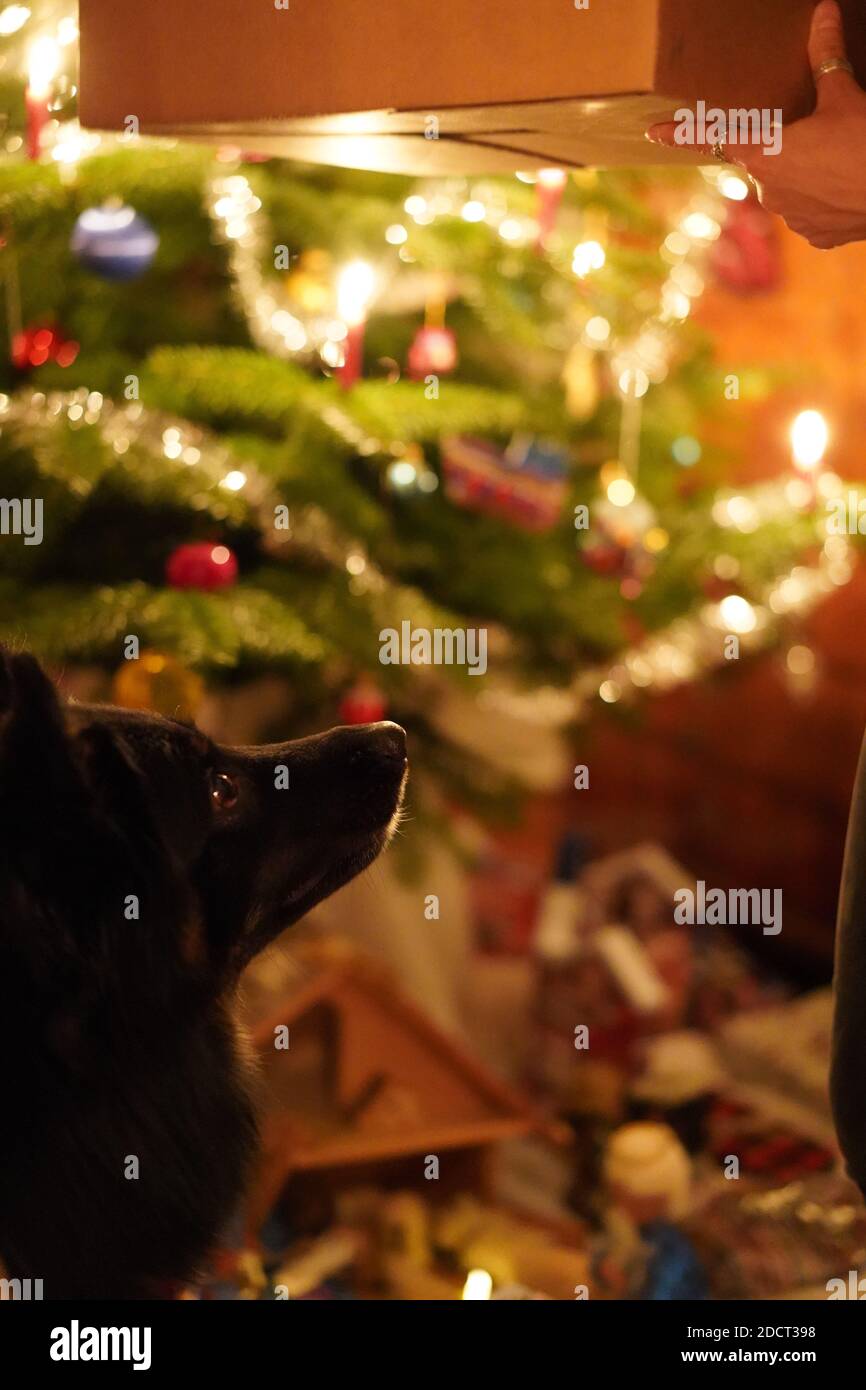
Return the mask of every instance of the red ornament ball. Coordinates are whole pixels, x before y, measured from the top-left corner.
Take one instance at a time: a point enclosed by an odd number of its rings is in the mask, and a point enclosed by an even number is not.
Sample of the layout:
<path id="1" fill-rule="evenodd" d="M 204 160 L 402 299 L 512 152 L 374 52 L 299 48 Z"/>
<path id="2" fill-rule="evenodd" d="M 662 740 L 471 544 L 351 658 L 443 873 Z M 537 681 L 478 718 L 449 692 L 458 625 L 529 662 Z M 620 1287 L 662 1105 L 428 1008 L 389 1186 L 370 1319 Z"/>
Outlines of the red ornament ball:
<path id="1" fill-rule="evenodd" d="M 593 572 L 601 576 L 622 578 L 626 574 L 628 567 L 628 550 L 612 541 L 601 540 L 582 546 L 579 552 L 582 562 Z"/>
<path id="2" fill-rule="evenodd" d="M 39 367 L 49 362 L 53 362 L 62 367 L 67 367 L 73 364 L 79 352 L 79 344 L 73 340 L 66 339 L 55 326 L 48 324 L 38 324 L 27 327 L 13 336 L 11 357 L 14 366 L 21 370 Z"/>
<path id="3" fill-rule="evenodd" d="M 418 330 L 409 349 L 407 363 L 410 376 L 417 380 L 429 375 L 445 375 L 454 370 L 458 361 L 458 354 L 456 338 L 452 331 L 443 327 L 424 326 Z"/>
<path id="4" fill-rule="evenodd" d="M 371 678 L 360 678 L 343 696 L 338 707 L 339 718 L 346 724 L 356 725 L 379 722 L 386 717 L 387 703 L 384 694 Z"/>
<path id="5" fill-rule="evenodd" d="M 721 234 L 710 255 L 710 265 L 719 283 L 732 292 L 745 295 L 767 293 L 777 288 L 782 278 L 782 261 L 775 220 L 754 198 L 747 201 L 733 204 L 730 208 Z"/>
<path id="6" fill-rule="evenodd" d="M 166 564 L 166 578 L 169 585 L 179 589 L 198 589 L 212 591 L 230 586 L 236 581 L 238 574 L 237 558 L 227 546 L 209 541 L 182 544 L 172 553 Z"/>

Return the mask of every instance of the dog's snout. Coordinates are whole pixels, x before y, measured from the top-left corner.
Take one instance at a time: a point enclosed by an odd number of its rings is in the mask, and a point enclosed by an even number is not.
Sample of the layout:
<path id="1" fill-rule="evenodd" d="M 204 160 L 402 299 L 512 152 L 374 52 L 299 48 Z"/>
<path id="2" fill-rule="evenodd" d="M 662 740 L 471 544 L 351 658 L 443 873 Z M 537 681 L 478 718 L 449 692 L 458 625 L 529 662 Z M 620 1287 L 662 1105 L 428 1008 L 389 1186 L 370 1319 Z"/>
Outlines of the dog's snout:
<path id="1" fill-rule="evenodd" d="M 406 734 L 400 726 L 391 721 L 364 725 L 338 726 L 325 733 L 296 743 L 289 759 L 293 797 L 287 801 L 282 792 L 275 792 L 280 807 L 286 807 L 296 819 L 300 833 L 320 833 L 327 828 L 339 834 L 361 833 L 387 824 L 397 808 L 407 768 Z"/>
<path id="2" fill-rule="evenodd" d="M 379 723 L 358 726 L 352 730 L 352 747 L 349 753 L 349 760 L 352 765 L 373 768 L 406 764 L 406 735 L 402 727 L 391 721 L 384 721 Z"/>
<path id="3" fill-rule="evenodd" d="M 406 735 L 404 729 L 393 721 L 384 721 L 372 727 L 376 732 L 377 739 L 381 744 L 384 756 L 396 761 L 405 762 L 407 756 Z"/>

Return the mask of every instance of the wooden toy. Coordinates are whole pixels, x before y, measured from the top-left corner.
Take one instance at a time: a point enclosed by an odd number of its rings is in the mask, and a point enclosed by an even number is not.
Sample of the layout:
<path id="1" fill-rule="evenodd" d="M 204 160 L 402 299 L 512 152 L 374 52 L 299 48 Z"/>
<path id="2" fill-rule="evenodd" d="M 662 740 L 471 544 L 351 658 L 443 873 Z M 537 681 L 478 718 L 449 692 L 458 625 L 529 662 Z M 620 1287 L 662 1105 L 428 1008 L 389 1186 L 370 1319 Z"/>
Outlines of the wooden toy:
<path id="1" fill-rule="evenodd" d="M 267 1094 L 263 1123 L 263 1154 L 247 1209 L 247 1227 L 252 1238 L 280 1197 L 288 1204 L 295 1230 L 320 1226 L 331 1216 L 336 1196 L 350 1187 L 417 1190 L 431 1201 L 465 1190 L 480 1193 L 491 1191 L 493 1154 L 497 1142 L 535 1132 L 561 1143 L 567 1135 L 523 1097 L 473 1058 L 456 1040 L 442 1032 L 398 989 L 384 970 L 347 946 L 313 944 L 297 954 L 296 986 L 254 1032 Z"/>

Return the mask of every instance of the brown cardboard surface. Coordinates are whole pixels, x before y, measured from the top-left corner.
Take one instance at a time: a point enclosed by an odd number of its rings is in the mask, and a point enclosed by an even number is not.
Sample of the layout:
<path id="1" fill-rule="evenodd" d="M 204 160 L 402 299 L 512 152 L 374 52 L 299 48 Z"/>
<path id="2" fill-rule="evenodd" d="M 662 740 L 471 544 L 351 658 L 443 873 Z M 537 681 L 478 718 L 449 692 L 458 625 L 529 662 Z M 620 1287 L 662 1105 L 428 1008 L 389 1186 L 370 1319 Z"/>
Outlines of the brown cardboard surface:
<path id="1" fill-rule="evenodd" d="M 570 0 L 333 0 L 291 0 L 288 12 L 243 0 L 140 0 L 130 6 L 113 0 L 81 0 L 81 81 L 84 124 L 121 128 L 124 117 L 132 112 L 148 123 L 246 121 L 388 108 L 437 111 L 441 108 L 652 88 L 660 0 L 591 0 L 590 10 L 577 11 Z M 702 9 L 710 0 L 694 0 Z"/>
<path id="2" fill-rule="evenodd" d="M 412 173 L 493 172 L 557 165 L 695 162 L 691 153 L 658 150 L 642 138 L 646 125 L 702 98 L 709 106 L 781 108 L 787 121 L 810 111 L 814 96 L 805 45 L 814 0 L 617 0 L 591 0 L 588 10 L 575 10 L 572 0 L 354 0 L 290 0 L 289 11 L 241 0 L 138 0 L 134 6 L 119 6 L 116 0 L 81 0 L 81 120 L 90 127 L 121 130 L 128 115 L 136 115 L 144 132 L 178 134 L 311 161 Z M 866 15 L 859 0 L 843 0 L 854 66 L 866 86 Z M 439 120 L 439 140 L 423 138 L 429 115 Z"/>

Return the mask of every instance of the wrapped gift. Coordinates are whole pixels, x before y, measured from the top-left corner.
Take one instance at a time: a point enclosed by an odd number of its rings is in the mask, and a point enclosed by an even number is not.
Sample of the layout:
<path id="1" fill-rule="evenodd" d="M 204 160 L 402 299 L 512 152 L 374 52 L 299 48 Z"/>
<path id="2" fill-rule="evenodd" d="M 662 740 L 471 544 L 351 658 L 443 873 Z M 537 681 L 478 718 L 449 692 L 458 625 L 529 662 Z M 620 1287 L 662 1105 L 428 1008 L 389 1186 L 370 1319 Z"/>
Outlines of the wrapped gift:
<path id="1" fill-rule="evenodd" d="M 863 1255 L 866 1244 L 866 1216 L 859 1193 L 852 1182 L 837 1174 L 820 1174 L 765 1191 L 744 1190 L 740 1183 L 733 1183 L 692 1217 L 690 1230 L 711 1277 L 713 1295 L 718 1299 L 755 1300 L 807 1295 L 816 1298 L 862 1298 Z"/>
<path id="2" fill-rule="evenodd" d="M 501 517 L 529 531 L 544 531 L 554 526 L 561 513 L 567 488 L 568 463 L 564 454 L 553 446 L 522 438 L 514 441 L 505 452 L 488 441 L 461 436 L 445 439 L 442 448 L 442 462 L 447 495 L 460 506 Z"/>
<path id="3" fill-rule="evenodd" d="M 608 165 L 670 162 L 672 154 L 643 140 L 645 126 L 699 100 L 723 109 L 781 109 L 786 120 L 806 114 L 814 98 L 805 44 L 813 5 L 812 0 L 626 0 L 443 0 L 304 0 L 250 5 L 247 0 L 142 0 L 130 7 L 113 0 L 81 0 L 81 118 L 84 125 L 123 131 L 132 112 L 143 132 L 181 135 L 321 163 L 413 173 L 494 172 L 550 166 Z M 850 16 L 849 49 L 862 81 L 864 48 L 858 0 L 843 0 Z M 682 159 L 700 162 L 695 150 L 683 150 Z"/>

